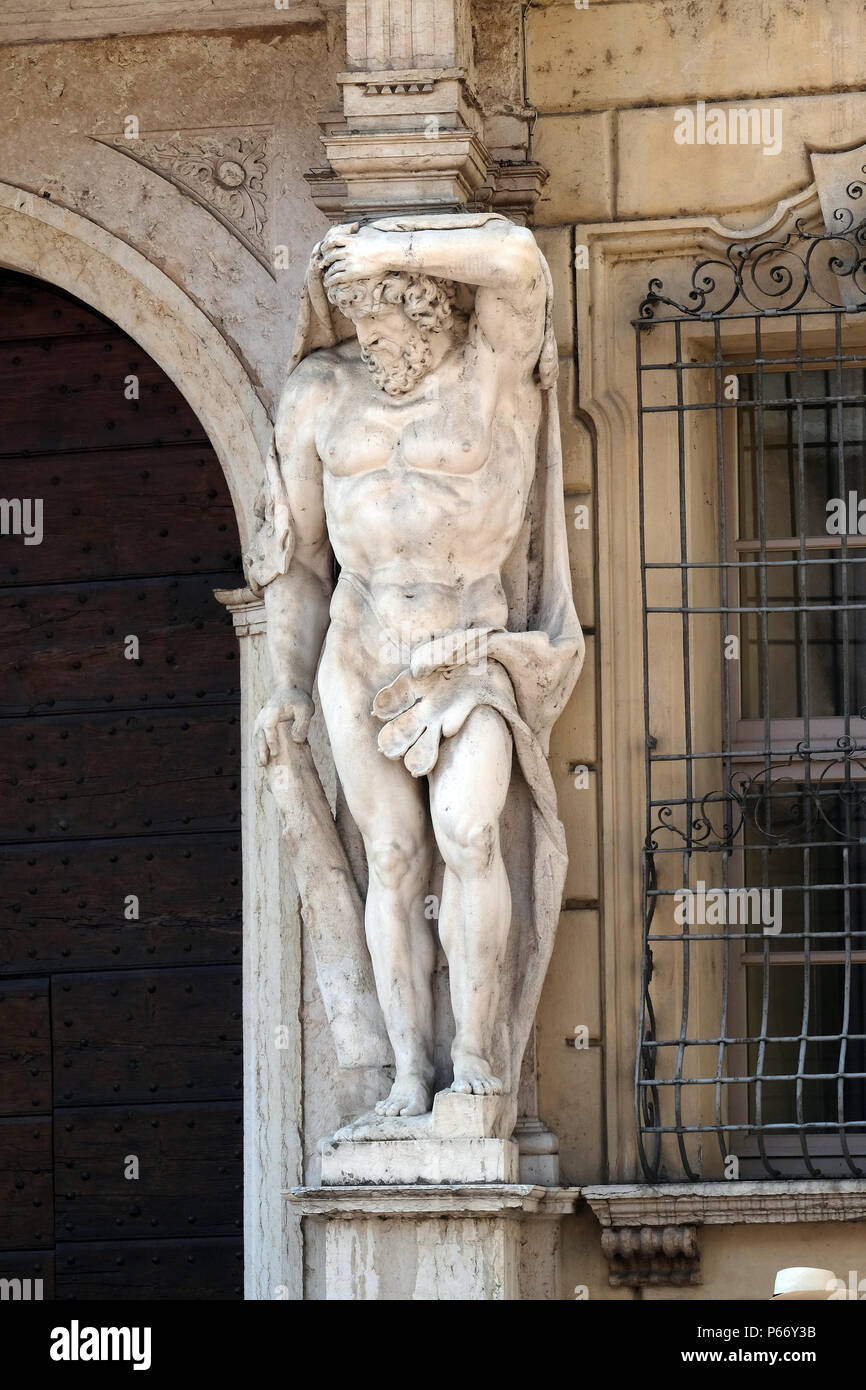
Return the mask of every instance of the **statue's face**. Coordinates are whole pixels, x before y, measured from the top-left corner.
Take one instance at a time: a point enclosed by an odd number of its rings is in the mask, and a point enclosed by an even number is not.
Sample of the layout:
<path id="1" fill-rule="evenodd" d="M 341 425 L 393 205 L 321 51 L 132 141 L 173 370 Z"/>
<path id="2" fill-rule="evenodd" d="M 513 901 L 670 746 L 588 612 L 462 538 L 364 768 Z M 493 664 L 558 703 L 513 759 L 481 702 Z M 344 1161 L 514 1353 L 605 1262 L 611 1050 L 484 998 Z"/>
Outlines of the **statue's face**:
<path id="1" fill-rule="evenodd" d="M 395 396 L 407 393 L 426 375 L 432 360 L 431 331 L 424 328 L 407 316 L 401 306 L 384 304 L 368 312 L 351 315 L 361 347 L 362 358 L 370 372 L 376 385 L 390 395 Z"/>

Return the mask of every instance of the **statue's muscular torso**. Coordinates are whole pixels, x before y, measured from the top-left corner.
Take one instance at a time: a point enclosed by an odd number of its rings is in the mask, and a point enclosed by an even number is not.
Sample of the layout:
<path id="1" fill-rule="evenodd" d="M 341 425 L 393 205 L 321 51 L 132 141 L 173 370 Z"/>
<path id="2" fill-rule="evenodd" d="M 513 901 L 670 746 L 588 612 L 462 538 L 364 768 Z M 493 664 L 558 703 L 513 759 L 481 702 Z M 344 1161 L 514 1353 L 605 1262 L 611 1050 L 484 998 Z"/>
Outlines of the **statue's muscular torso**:
<path id="1" fill-rule="evenodd" d="M 394 631 L 444 632 L 472 626 L 505 626 L 508 614 L 499 576 L 524 520 L 528 492 L 535 470 L 534 442 L 538 423 L 538 394 L 531 383 L 504 383 L 494 351 L 472 330 L 468 334 L 413 391 L 393 399 L 377 388 L 354 340 L 316 355 L 328 377 L 327 408 L 319 411 L 315 429 L 316 448 L 322 463 L 324 500 L 329 538 L 340 567 L 358 578 L 369 592 L 379 624 Z M 356 620 L 356 606 L 339 585 L 332 608 L 332 620 Z"/>

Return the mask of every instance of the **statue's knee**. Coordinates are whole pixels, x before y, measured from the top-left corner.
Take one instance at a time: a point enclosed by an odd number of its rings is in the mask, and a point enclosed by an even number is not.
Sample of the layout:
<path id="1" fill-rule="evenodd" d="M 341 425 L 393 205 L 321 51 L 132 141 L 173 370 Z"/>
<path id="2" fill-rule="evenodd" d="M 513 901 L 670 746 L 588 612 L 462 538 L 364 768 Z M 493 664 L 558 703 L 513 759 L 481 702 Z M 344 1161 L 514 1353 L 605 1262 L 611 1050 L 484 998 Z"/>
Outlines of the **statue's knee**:
<path id="1" fill-rule="evenodd" d="M 403 886 L 407 878 L 418 865 L 419 857 L 419 848 L 414 841 L 408 839 L 392 840 L 375 842 L 367 847 L 368 867 L 382 888 L 391 891 L 397 891 Z"/>
<path id="2" fill-rule="evenodd" d="M 498 830 L 496 825 L 488 821 L 476 821 L 452 826 L 444 838 L 443 855 L 447 866 L 459 874 L 483 874 L 488 872 L 494 860 L 498 843 Z"/>

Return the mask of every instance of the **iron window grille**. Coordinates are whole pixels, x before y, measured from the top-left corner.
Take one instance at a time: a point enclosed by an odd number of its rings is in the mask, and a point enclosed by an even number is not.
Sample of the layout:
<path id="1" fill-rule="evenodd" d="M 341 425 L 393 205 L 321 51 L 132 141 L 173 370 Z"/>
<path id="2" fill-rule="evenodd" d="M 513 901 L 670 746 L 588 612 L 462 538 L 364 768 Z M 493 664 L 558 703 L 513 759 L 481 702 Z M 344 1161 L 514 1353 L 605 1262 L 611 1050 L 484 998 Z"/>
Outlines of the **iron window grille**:
<path id="1" fill-rule="evenodd" d="M 636 1105 L 641 1160 L 648 1179 L 866 1175 L 866 535 L 828 532 L 828 503 L 866 499 L 866 223 L 841 210 L 830 233 L 799 224 L 785 240 L 738 244 L 696 266 L 685 302 L 678 302 L 653 278 L 635 321 L 638 413 L 647 812 L 644 858 L 644 930 Z"/>

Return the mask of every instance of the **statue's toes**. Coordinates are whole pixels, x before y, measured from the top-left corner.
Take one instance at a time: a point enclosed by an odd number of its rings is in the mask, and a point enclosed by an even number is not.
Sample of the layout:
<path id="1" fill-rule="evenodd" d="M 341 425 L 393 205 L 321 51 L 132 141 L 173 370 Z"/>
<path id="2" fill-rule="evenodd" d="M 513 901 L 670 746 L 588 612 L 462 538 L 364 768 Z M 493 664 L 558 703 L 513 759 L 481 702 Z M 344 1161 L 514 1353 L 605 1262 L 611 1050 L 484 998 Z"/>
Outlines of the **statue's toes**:
<path id="1" fill-rule="evenodd" d="M 407 1117 L 418 1116 L 427 1113 L 429 1107 L 424 1099 L 413 1097 L 400 1109 L 399 1114 Z"/>

